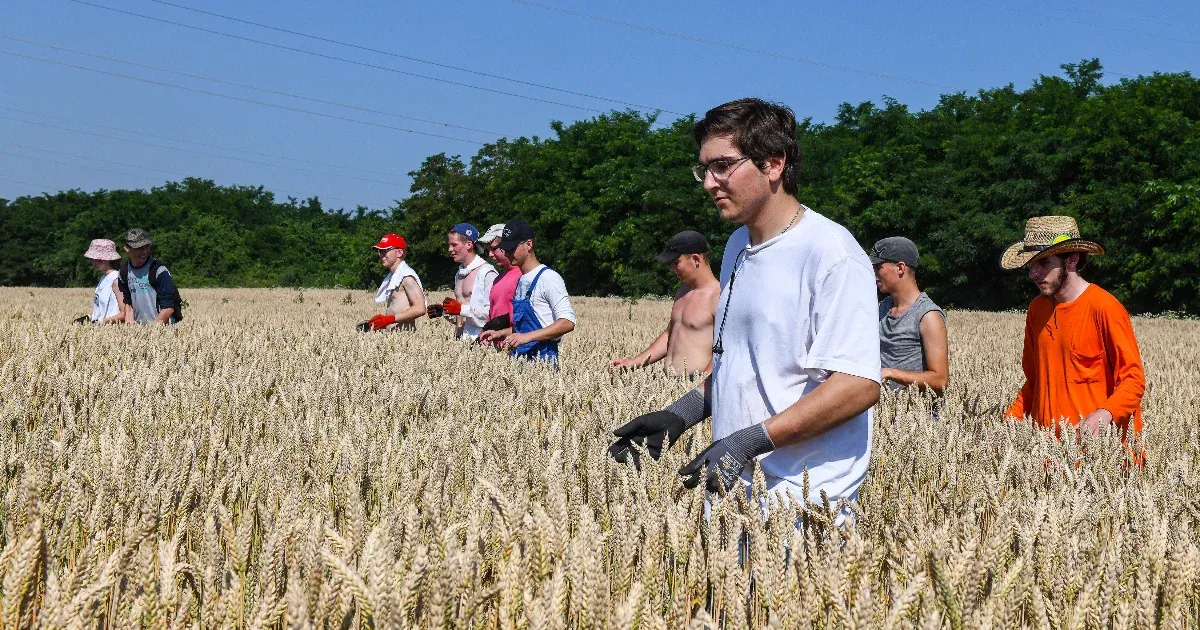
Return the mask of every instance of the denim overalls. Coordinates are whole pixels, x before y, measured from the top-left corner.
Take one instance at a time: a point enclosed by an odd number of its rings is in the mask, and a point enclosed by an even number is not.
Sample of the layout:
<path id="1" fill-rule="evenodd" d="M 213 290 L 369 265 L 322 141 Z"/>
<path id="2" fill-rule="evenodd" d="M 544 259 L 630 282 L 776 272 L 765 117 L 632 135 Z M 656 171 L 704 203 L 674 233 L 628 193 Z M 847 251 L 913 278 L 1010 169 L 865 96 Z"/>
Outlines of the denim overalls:
<path id="1" fill-rule="evenodd" d="M 531 299 L 539 279 L 549 267 L 543 267 L 533 279 L 524 299 L 513 301 L 513 330 L 517 333 L 529 333 L 543 328 L 536 315 L 531 303 Z M 558 341 L 545 340 L 529 342 L 516 347 L 512 355 L 529 360 L 541 359 L 549 361 L 557 365 L 558 353 Z"/>

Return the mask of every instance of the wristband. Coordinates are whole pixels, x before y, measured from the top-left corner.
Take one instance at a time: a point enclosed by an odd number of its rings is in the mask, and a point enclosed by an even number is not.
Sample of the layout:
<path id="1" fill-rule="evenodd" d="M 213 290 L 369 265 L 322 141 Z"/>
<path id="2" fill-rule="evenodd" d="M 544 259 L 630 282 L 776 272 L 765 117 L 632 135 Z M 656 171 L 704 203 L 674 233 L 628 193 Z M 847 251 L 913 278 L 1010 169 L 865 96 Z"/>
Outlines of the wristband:
<path id="1" fill-rule="evenodd" d="M 685 423 L 685 430 L 711 416 L 711 397 L 701 393 L 699 389 L 693 389 L 667 407 L 666 411 L 673 413 L 683 419 Z"/>

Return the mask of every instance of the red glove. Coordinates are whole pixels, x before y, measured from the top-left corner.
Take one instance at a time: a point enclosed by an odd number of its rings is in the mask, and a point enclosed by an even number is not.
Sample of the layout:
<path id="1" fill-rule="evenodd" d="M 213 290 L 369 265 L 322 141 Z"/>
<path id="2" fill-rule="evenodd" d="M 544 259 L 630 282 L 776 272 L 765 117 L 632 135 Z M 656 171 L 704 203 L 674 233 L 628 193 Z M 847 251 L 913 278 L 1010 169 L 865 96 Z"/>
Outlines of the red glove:
<path id="1" fill-rule="evenodd" d="M 366 323 L 368 324 L 371 331 L 378 331 L 396 322 L 396 318 L 395 315 L 381 314 L 368 319 Z"/>
<path id="2" fill-rule="evenodd" d="M 461 314 L 462 307 L 461 303 L 451 298 L 446 298 L 443 302 L 442 306 L 445 314 L 448 315 L 454 315 L 456 316 Z"/>

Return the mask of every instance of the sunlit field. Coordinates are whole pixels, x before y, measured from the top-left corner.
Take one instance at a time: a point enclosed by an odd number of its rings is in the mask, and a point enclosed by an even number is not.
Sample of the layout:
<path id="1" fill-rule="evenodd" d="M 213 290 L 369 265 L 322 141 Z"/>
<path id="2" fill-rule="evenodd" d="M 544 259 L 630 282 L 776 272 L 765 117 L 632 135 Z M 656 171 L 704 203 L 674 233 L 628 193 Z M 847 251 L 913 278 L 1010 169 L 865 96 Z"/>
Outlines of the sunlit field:
<path id="1" fill-rule="evenodd" d="M 90 290 L 0 289 L 0 443 L 4 482 L 0 623 L 3 627 L 152 628 L 738 628 L 945 627 L 1132 628 L 1200 626 L 1200 375 L 1200 322 L 1134 319 L 1147 370 L 1145 467 L 1130 466 L 1119 440 L 1110 434 L 1075 445 L 999 418 L 1022 382 L 1019 367 L 1023 315 L 950 311 L 951 387 L 936 421 L 929 401 L 908 393 L 884 398 L 877 409 L 871 468 L 851 530 L 831 527 L 835 504 L 789 505 L 765 514 L 742 496 L 714 499 L 707 518 L 703 490 L 684 490 L 675 471 L 708 443 L 706 424 L 639 472 L 605 458 L 612 427 L 675 400 L 689 385 L 655 370 L 613 375 L 605 369 L 612 358 L 641 350 L 665 325 L 670 302 L 577 298 L 579 325 L 564 343 L 561 370 L 512 362 L 499 353 L 455 342 L 447 322 L 422 320 L 416 333 L 357 333 L 354 324 L 376 312 L 371 296 L 362 291 L 200 290 L 184 288 L 185 322 L 173 328 L 74 326 L 69 320 L 90 310 Z"/>

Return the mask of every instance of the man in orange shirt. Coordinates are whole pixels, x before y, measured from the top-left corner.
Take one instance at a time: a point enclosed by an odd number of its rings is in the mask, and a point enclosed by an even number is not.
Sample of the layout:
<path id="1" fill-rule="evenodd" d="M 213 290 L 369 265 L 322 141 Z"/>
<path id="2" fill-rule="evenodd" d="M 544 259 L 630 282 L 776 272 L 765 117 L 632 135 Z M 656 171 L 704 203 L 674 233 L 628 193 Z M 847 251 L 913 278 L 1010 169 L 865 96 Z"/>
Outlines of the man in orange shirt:
<path id="1" fill-rule="evenodd" d="M 1078 275 L 1090 255 L 1103 255 L 1106 251 L 1094 240 L 1081 238 L 1076 222 L 1071 216 L 1034 217 L 1027 222 L 1024 240 L 1009 247 L 1000 263 L 1006 269 L 1028 268 L 1028 274 L 1041 293 L 1030 304 L 1026 320 L 1022 366 L 1026 381 L 1005 417 L 1017 419 L 1030 418 L 1040 426 L 1060 432 L 1062 424 L 1095 434 L 1107 423 L 1115 423 L 1127 437 L 1131 425 L 1134 434 L 1142 429 L 1141 402 L 1145 387 L 1145 376 L 1129 313 L 1111 294 Z"/>

